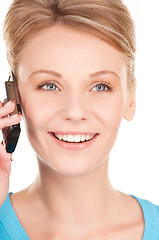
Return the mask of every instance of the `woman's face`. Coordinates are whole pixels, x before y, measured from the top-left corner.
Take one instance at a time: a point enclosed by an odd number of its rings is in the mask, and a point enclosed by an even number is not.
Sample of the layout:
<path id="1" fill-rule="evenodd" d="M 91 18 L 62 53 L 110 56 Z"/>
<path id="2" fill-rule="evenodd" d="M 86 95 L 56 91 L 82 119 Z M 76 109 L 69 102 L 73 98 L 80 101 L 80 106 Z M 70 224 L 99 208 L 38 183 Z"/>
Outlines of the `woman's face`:
<path id="1" fill-rule="evenodd" d="M 96 167 L 101 163 L 108 160 L 109 153 L 115 142 L 120 124 L 123 117 L 129 120 L 133 117 L 134 111 L 134 98 L 127 88 L 127 68 L 125 55 L 118 51 L 102 40 L 94 36 L 87 33 L 72 29 L 63 25 L 56 25 L 38 33 L 27 42 L 22 52 L 18 70 L 18 82 L 23 108 L 23 115 L 27 130 L 28 137 L 31 144 L 37 154 L 39 161 L 44 163 L 60 174 L 69 175 L 75 175 L 88 172 Z M 54 137 L 53 133 L 60 135 L 66 135 L 63 140 L 59 140 Z M 82 143 L 67 143 L 66 141 L 86 141 Z M 86 139 L 94 137 L 90 142 Z M 83 134 L 85 136 L 80 139 Z M 68 140 L 67 135 L 70 135 Z M 89 138 L 85 139 L 86 135 Z"/>

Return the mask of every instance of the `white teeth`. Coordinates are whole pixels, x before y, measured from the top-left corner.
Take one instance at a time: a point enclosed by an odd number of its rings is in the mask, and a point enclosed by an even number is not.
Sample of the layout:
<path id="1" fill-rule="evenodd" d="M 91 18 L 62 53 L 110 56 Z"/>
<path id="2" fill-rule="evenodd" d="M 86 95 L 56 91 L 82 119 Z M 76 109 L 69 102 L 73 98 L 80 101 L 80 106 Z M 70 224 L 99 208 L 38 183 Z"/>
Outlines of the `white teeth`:
<path id="1" fill-rule="evenodd" d="M 73 136 L 72 134 L 73 140 L 72 142 L 80 142 L 80 135 L 75 135 Z M 67 139 L 68 141 L 70 140 L 68 139 Z"/>
<path id="2" fill-rule="evenodd" d="M 87 141 L 93 138 L 95 136 L 89 135 L 69 135 L 71 134 L 67 135 L 55 134 L 56 137 L 60 140 L 66 141 L 69 142 L 82 142 Z"/>
<path id="3" fill-rule="evenodd" d="M 74 141 L 74 137 L 72 135 L 68 135 L 68 138 L 67 138 L 69 142 L 73 142 Z"/>
<path id="4" fill-rule="evenodd" d="M 81 137 L 81 140 L 82 142 L 86 140 L 86 138 L 83 134 Z"/>
<path id="5" fill-rule="evenodd" d="M 59 140 L 62 140 L 62 135 L 58 135 Z"/>
<path id="6" fill-rule="evenodd" d="M 86 140 L 89 140 L 89 135 L 87 135 L 86 138 Z"/>
<path id="7" fill-rule="evenodd" d="M 63 140 L 66 141 L 67 141 L 67 136 L 65 135 L 63 135 Z"/>

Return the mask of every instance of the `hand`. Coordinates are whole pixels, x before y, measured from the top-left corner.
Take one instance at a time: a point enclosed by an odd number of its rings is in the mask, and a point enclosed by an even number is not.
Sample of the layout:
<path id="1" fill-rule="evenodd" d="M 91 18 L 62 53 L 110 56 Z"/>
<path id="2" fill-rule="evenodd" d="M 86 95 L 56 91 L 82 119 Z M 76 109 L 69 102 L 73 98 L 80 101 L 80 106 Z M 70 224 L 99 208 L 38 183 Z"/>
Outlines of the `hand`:
<path id="1" fill-rule="evenodd" d="M 6 200 L 9 189 L 9 178 L 11 170 L 11 160 L 12 154 L 7 153 L 2 141 L 0 145 L 0 208 L 4 201 Z M 15 105 L 16 104 L 12 101 L 10 101 L 6 104 L 4 105 L 0 100 L 0 128 L 1 130 L 6 127 L 19 123 L 21 119 L 21 116 L 19 115 L 13 115 L 12 117 L 8 117 L 8 113 L 9 114 L 14 111 Z"/>

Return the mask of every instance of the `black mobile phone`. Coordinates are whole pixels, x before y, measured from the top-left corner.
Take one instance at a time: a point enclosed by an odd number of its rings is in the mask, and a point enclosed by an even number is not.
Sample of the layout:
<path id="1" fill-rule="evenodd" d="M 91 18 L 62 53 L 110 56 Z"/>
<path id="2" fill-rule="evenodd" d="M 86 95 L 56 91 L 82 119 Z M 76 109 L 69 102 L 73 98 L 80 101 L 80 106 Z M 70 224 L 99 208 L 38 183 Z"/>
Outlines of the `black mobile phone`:
<path id="1" fill-rule="evenodd" d="M 15 108 L 13 112 L 8 115 L 11 116 L 15 114 L 20 114 L 22 113 L 21 108 L 20 98 L 18 89 L 17 82 L 13 73 L 11 71 L 10 74 L 8 81 L 5 82 L 5 86 L 7 98 L 7 101 L 13 100 L 14 98 L 15 104 Z M 9 153 L 13 153 L 15 150 L 19 137 L 21 131 L 20 126 L 20 124 L 16 124 L 5 128 L 2 130 L 3 138 L 3 142 L 7 152 Z"/>

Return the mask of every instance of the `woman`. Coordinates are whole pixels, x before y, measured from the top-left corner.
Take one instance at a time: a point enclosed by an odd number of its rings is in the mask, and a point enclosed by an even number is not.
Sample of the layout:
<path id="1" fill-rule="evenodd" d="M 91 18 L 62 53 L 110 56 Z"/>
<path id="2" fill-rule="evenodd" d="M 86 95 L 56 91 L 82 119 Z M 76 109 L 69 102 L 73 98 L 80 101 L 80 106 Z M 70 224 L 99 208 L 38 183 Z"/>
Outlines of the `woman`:
<path id="1" fill-rule="evenodd" d="M 7 47 L 7 55 L 10 67 L 15 76 L 20 94 L 24 120 L 29 140 L 37 156 L 39 172 L 35 181 L 27 188 L 17 193 L 7 195 L 8 190 L 11 161 L 3 145 L 0 146 L 1 184 L 0 232 L 3 239 L 59 239 L 63 240 L 116 239 L 150 240 L 159 239 L 159 207 L 147 201 L 120 192 L 112 187 L 108 177 L 108 168 L 109 154 L 115 142 L 122 118 L 132 121 L 135 111 L 135 79 L 134 75 L 135 43 L 134 25 L 130 15 L 122 1 L 104 0 L 28 0 L 24 1 L 14 0 L 5 19 L 4 30 L 4 36 Z M 0 129 L 20 122 L 20 116 L 7 117 L 14 110 L 15 104 L 12 100 L 0 109 Z"/>

